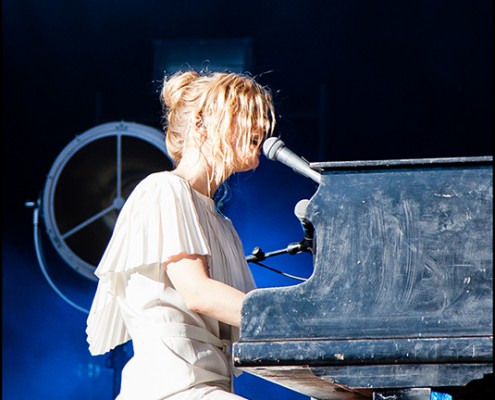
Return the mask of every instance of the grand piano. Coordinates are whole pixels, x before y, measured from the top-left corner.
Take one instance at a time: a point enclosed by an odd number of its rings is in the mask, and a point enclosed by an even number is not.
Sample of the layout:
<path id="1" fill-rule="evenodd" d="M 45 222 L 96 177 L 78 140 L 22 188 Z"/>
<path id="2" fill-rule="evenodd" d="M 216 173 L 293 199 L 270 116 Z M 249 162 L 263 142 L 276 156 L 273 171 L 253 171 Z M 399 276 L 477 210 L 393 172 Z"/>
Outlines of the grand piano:
<path id="1" fill-rule="evenodd" d="M 433 393 L 446 394 L 454 399 L 482 399 L 493 383 L 493 224 L 492 157 L 482 157 L 315 163 L 307 164 L 321 175 L 316 192 L 306 205 L 304 218 L 315 228 L 312 247 L 314 272 L 305 282 L 293 286 L 258 289 L 248 294 L 243 305 L 240 338 L 233 346 L 234 365 L 240 369 L 319 400 L 389 399 L 430 400 Z"/>

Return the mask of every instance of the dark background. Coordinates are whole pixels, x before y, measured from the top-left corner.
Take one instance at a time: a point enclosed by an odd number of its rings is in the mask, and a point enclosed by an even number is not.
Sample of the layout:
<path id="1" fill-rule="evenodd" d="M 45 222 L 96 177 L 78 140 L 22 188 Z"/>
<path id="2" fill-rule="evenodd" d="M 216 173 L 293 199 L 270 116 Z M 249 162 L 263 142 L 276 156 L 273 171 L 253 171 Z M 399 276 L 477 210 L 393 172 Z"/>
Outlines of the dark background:
<path id="1" fill-rule="evenodd" d="M 310 161 L 370 160 L 493 155 L 492 0 L 385 1 L 219 0 L 202 1 L 18 0 L 3 0 L 2 140 L 3 258 L 2 281 L 2 393 L 4 399 L 112 399 L 113 371 L 109 356 L 90 357 L 84 334 L 86 315 L 62 300 L 48 284 L 38 266 L 33 243 L 33 210 L 24 205 L 41 197 L 49 170 L 62 149 L 78 135 L 102 123 L 125 120 L 161 129 L 161 108 L 156 91 L 155 40 L 249 38 L 252 48 L 250 71 L 273 90 L 279 119 L 277 132 L 291 150 Z M 298 201 L 313 196 L 315 185 L 283 165 L 262 158 L 260 166 L 254 173 L 241 174 L 232 180 L 233 195 L 224 212 L 235 222 L 248 255 L 255 245 L 271 251 L 301 240 L 302 229 L 292 210 Z M 95 284 L 55 258 L 49 266 L 52 278 L 65 294 L 84 307 L 89 307 Z M 244 373 L 237 383 L 237 392 L 252 399 L 303 399 L 307 397 Z M 312 272 L 312 259 L 306 254 L 276 258 L 270 265 L 307 278 Z M 291 285 L 296 282 L 253 265 L 253 273 L 260 287 Z"/>

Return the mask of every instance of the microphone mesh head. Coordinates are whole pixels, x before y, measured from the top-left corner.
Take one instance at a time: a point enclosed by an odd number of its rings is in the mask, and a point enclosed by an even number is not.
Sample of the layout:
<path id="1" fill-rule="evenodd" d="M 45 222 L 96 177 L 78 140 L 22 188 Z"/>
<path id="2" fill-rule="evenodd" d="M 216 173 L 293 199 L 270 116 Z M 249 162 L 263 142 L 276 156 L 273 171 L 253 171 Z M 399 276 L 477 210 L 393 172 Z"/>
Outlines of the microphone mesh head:
<path id="1" fill-rule="evenodd" d="M 263 152 L 266 157 L 271 160 L 276 160 L 276 155 L 279 150 L 285 146 L 284 142 L 280 139 L 275 137 L 271 137 L 267 139 L 266 139 L 263 145 Z"/>
<path id="2" fill-rule="evenodd" d="M 306 217 L 306 211 L 309 201 L 308 199 L 301 199 L 296 205 L 294 210 L 294 214 L 300 219 L 305 219 Z"/>

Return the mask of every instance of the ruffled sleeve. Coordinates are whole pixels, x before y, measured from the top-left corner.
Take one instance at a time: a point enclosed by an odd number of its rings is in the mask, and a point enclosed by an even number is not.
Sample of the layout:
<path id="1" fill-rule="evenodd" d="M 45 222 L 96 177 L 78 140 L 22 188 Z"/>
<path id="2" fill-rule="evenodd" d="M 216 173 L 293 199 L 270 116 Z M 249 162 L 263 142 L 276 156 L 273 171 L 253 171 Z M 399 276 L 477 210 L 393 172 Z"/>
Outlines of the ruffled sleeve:
<path id="1" fill-rule="evenodd" d="M 209 255 L 210 251 L 207 241 L 199 223 L 190 188 L 186 182 L 169 172 L 162 172 L 149 175 L 136 187 L 127 200 L 117 219 L 112 236 L 95 273 L 99 279 L 95 296 L 88 317 L 86 330 L 90 353 L 94 355 L 104 354 L 120 344 L 127 342 L 130 338 L 121 315 L 119 303 L 124 296 L 130 274 L 146 266 L 155 265 L 158 270 L 161 264 L 174 256 L 181 254 L 194 254 Z"/>

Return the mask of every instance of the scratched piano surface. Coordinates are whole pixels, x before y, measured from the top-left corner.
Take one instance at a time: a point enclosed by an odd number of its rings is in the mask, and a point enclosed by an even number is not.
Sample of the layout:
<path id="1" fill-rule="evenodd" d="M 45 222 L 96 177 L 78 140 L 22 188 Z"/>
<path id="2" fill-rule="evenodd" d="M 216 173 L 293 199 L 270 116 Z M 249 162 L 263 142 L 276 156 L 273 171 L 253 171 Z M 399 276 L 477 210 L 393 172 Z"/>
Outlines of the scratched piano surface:
<path id="1" fill-rule="evenodd" d="M 305 216 L 314 225 L 313 254 L 314 272 L 306 281 L 291 286 L 259 289 L 249 294 L 244 304 L 240 341 L 234 345 L 234 361 L 239 368 L 315 399 L 339 400 L 376 398 L 392 395 L 397 399 L 429 399 L 432 393 L 452 396 L 456 399 L 479 399 L 491 385 L 493 369 L 493 336 L 492 157 L 487 157 L 323 163 L 312 164 L 313 168 L 321 172 L 322 180 L 307 206 Z"/>

